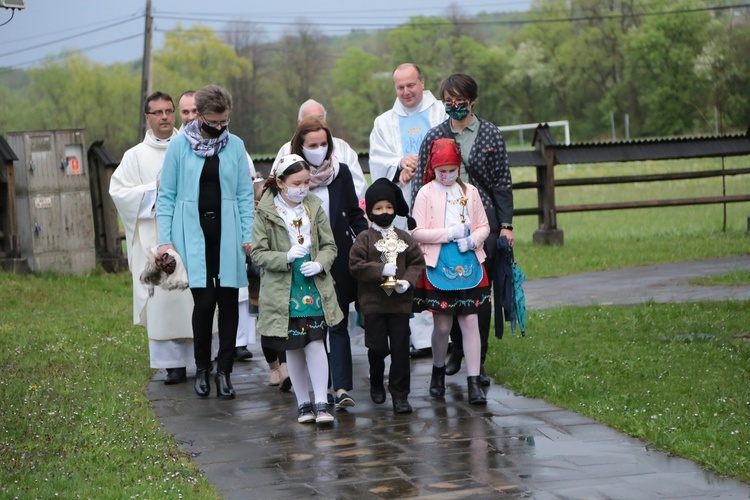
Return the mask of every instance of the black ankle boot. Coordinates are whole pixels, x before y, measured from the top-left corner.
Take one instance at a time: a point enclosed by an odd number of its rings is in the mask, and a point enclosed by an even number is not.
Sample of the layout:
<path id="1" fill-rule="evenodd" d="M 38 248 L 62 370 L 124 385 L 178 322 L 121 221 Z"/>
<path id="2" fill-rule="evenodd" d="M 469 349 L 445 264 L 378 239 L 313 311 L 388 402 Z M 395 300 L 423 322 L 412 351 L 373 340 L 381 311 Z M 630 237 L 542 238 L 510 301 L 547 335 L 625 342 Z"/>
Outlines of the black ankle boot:
<path id="1" fill-rule="evenodd" d="M 467 379 L 469 399 L 469 404 L 476 405 L 483 404 L 487 403 L 486 397 L 480 385 L 480 376 L 468 376 Z"/>
<path id="2" fill-rule="evenodd" d="M 198 396 L 202 398 L 208 397 L 210 393 L 210 387 L 208 379 L 208 369 L 198 369 L 196 373 L 195 387 L 195 391 Z"/>
<path id="3" fill-rule="evenodd" d="M 450 356 L 445 366 L 445 374 L 450 376 L 460 372 L 463 355 L 463 351 L 454 344 L 454 346 Z"/>
<path id="4" fill-rule="evenodd" d="M 223 399 L 235 399 L 235 391 L 231 383 L 230 374 L 222 372 L 217 372 L 215 376 L 215 380 L 217 388 L 217 396 Z"/>
<path id="5" fill-rule="evenodd" d="M 445 393 L 445 375 L 446 371 L 445 366 L 441 367 L 433 366 L 429 392 L 430 396 L 434 398 L 443 398 Z"/>
<path id="6" fill-rule="evenodd" d="M 480 385 L 484 387 L 490 386 L 491 382 L 491 379 L 487 374 L 484 368 L 484 364 L 483 361 L 480 367 L 480 372 L 479 377 Z"/>

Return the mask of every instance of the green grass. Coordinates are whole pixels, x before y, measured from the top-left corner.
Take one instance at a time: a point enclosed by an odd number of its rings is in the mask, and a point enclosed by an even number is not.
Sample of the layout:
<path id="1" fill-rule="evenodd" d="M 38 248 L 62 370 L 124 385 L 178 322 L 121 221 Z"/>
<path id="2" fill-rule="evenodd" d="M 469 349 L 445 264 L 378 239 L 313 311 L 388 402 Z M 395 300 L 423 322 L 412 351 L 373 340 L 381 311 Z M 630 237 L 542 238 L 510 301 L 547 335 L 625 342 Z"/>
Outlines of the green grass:
<path id="1" fill-rule="evenodd" d="M 697 278 L 688 281 L 692 284 L 710 286 L 750 286 L 750 270 L 738 270 L 720 275 Z"/>
<path id="2" fill-rule="evenodd" d="M 0 273 L 0 287 L 3 291 L 3 300 L 0 304 L 0 416 L 3 432 L 0 436 L 0 498 L 45 498 L 77 496 L 83 498 L 218 498 L 216 491 L 200 474 L 170 436 L 164 434 L 146 398 L 145 388 L 153 373 L 149 366 L 148 346 L 144 330 L 132 325 L 131 282 L 128 274 L 106 275 L 95 273 L 88 277 L 22 276 Z"/>

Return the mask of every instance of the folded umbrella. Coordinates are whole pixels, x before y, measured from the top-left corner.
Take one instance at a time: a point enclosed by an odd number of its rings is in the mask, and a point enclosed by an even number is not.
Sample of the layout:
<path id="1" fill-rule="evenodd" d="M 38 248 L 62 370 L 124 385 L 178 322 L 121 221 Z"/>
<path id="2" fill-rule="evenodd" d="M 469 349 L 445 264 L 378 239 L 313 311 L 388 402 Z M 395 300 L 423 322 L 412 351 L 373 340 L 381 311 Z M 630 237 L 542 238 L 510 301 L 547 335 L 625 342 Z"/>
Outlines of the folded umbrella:
<path id="1" fill-rule="evenodd" d="M 495 335 L 498 339 L 502 339 L 503 335 L 503 325 L 504 321 L 511 321 L 513 305 L 513 292 L 514 288 L 513 283 L 513 250 L 509 243 L 507 237 L 503 236 L 497 239 L 497 246 L 498 252 L 493 283 L 495 326 Z"/>

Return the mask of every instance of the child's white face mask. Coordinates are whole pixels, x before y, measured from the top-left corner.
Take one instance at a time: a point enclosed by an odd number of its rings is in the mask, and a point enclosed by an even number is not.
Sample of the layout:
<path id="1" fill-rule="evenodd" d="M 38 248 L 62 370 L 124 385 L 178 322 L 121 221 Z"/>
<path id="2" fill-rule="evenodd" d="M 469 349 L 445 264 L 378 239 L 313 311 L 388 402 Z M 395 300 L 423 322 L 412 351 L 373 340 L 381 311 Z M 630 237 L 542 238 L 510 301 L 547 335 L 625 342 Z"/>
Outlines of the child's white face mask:
<path id="1" fill-rule="evenodd" d="M 457 179 L 459 175 L 458 169 L 451 172 L 447 172 L 435 171 L 436 178 L 441 184 L 445 186 L 449 186 L 453 184 Z"/>

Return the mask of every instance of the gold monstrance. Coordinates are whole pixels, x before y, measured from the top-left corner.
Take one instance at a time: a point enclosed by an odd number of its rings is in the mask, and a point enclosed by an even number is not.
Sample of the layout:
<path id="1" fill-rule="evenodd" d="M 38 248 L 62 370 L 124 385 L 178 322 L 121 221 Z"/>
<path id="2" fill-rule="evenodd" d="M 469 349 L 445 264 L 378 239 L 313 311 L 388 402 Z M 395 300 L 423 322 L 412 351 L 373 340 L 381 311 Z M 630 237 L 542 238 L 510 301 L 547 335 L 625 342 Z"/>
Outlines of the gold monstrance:
<path id="1" fill-rule="evenodd" d="M 397 234 L 393 228 L 390 228 L 382 239 L 378 240 L 375 245 L 376 250 L 382 252 L 381 258 L 384 262 L 389 263 L 396 264 L 399 253 L 403 252 L 408 248 L 408 244 L 404 241 L 399 239 Z M 381 285 L 388 295 L 393 291 L 397 285 L 397 281 L 395 276 L 388 276 Z"/>
<path id="2" fill-rule="evenodd" d="M 300 245 L 304 243 L 304 236 L 301 235 L 302 220 L 301 216 L 292 220 L 292 226 L 296 228 L 298 232 L 297 239 L 297 240 Z"/>

